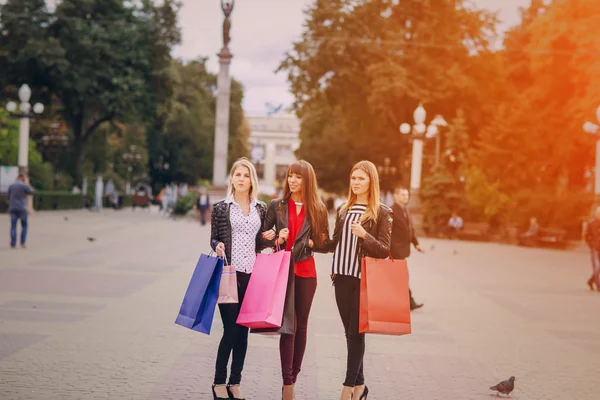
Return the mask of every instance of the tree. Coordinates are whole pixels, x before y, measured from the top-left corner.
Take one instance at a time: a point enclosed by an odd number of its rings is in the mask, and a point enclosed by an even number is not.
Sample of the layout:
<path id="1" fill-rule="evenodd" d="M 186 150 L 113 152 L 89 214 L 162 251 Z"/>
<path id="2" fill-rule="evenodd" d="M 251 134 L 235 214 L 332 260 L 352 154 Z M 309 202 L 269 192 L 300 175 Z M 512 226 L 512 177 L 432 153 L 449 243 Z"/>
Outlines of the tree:
<path id="1" fill-rule="evenodd" d="M 473 73 L 486 57 L 488 45 L 485 34 L 494 28 L 495 16 L 465 6 L 464 1 L 436 2 L 425 1 L 397 2 L 385 0 L 353 1 L 349 0 L 323 1 L 318 1 L 307 11 L 306 28 L 300 41 L 296 42 L 281 64 L 280 69 L 286 71 L 296 100 L 294 106 L 299 117 L 303 120 L 301 132 L 302 143 L 297 155 L 312 162 L 318 171 L 327 171 L 321 180 L 322 185 L 329 190 L 338 186 L 337 177 L 346 176 L 350 165 L 360 159 L 368 158 L 379 163 L 385 156 L 397 160 L 405 160 L 410 152 L 407 140 L 398 138 L 398 126 L 403 122 L 411 120 L 412 112 L 419 102 L 425 102 L 431 114 L 448 114 L 456 105 L 466 107 L 479 101 L 478 84 L 488 79 L 480 72 Z M 398 166 L 404 181 L 408 180 L 408 174 L 402 161 Z M 331 146 L 331 140 L 344 146 Z"/>

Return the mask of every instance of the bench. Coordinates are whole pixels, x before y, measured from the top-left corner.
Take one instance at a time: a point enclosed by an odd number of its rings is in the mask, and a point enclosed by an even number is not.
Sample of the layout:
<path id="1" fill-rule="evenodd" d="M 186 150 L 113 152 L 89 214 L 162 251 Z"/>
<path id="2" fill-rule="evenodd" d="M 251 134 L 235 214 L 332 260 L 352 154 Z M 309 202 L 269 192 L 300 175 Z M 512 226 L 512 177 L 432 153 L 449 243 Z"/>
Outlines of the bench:
<path id="1" fill-rule="evenodd" d="M 565 230 L 556 228 L 546 228 L 540 229 L 536 238 L 536 242 L 538 246 L 542 246 L 559 247 L 563 248 L 566 247 L 567 243 L 566 237 L 567 233 Z"/>
<path id="2" fill-rule="evenodd" d="M 465 222 L 462 229 L 457 232 L 456 235 L 459 239 L 482 240 L 488 240 L 489 224 L 487 223 L 469 222 Z"/>

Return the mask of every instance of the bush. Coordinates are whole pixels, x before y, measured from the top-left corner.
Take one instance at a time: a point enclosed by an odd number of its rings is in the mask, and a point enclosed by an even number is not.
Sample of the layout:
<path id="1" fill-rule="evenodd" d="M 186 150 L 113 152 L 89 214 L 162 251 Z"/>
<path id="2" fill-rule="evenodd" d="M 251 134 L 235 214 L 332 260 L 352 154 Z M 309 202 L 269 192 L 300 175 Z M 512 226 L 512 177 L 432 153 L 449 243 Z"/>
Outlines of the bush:
<path id="1" fill-rule="evenodd" d="M 34 209 L 39 211 L 48 210 L 57 210 L 78 209 L 83 208 L 84 202 L 84 197 L 79 194 L 74 194 L 67 192 L 35 191 L 33 203 L 34 205 Z"/>
<path id="2" fill-rule="evenodd" d="M 196 192 L 189 192 L 186 196 L 182 196 L 178 197 L 177 201 L 173 209 L 173 215 L 186 215 L 193 207 L 197 200 L 200 195 Z"/>
<path id="3" fill-rule="evenodd" d="M 258 196 L 258 200 L 264 202 L 268 208 L 272 200 L 272 197 L 266 194 L 260 193 Z"/>
<path id="4" fill-rule="evenodd" d="M 516 226 L 523 230 L 527 228 L 530 217 L 536 217 L 537 218 L 541 228 L 558 228 L 566 230 L 570 238 L 575 239 L 581 237 L 581 232 L 582 222 L 590 217 L 590 213 L 594 202 L 594 197 L 593 193 L 587 192 L 570 192 L 559 195 L 530 190 L 523 190 L 515 195 L 511 200 L 507 212 L 506 218 L 510 225 Z"/>

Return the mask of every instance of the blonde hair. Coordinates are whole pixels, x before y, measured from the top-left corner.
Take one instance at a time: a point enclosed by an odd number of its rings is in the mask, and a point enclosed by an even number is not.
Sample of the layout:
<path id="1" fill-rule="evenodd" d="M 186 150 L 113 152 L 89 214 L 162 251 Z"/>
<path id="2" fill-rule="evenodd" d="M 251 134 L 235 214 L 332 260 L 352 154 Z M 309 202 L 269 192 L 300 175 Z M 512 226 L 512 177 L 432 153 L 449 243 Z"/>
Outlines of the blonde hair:
<path id="1" fill-rule="evenodd" d="M 254 165 L 246 158 L 242 157 L 235 162 L 232 166 L 229 175 L 229 180 L 227 194 L 228 197 L 235 194 L 235 188 L 232 182 L 233 175 L 235 171 L 238 167 L 245 167 L 249 170 L 250 174 L 251 186 L 249 192 L 249 198 L 252 200 L 256 200 L 258 197 L 259 188 L 258 183 L 257 173 Z"/>
<path id="2" fill-rule="evenodd" d="M 371 219 L 375 221 L 377 220 L 378 214 L 380 207 L 380 191 L 378 171 L 375 165 L 369 161 L 364 160 L 355 164 L 351 171 L 350 176 L 351 178 L 353 171 L 360 170 L 366 173 L 369 177 L 368 202 L 366 211 L 361 218 L 361 221 L 366 221 Z M 348 210 L 357 202 L 357 195 L 353 193 L 352 188 L 349 187 L 348 201 L 342 206 L 341 210 Z"/>

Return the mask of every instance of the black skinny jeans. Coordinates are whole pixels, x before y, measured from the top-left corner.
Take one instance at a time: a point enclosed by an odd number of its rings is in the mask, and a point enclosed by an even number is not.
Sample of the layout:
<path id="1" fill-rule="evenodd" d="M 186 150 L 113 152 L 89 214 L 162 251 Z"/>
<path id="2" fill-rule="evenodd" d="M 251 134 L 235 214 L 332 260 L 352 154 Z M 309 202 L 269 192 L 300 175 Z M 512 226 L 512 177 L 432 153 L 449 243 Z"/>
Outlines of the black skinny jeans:
<path id="1" fill-rule="evenodd" d="M 248 284 L 251 275 L 237 271 L 237 279 L 239 302 L 235 304 L 219 304 L 220 313 L 224 328 L 224 332 L 219 345 L 216 363 L 214 385 L 225 385 L 227 377 L 227 367 L 231 353 L 233 352 L 229 385 L 236 385 L 240 384 L 247 350 L 249 328 L 237 324 L 236 322 L 240 309 Z"/>
<path id="2" fill-rule="evenodd" d="M 317 286 L 317 282 L 316 278 L 306 278 L 295 276 L 295 334 L 282 334 L 280 338 L 280 354 L 283 383 L 285 385 L 290 385 L 294 384 L 300 371 L 307 344 L 307 330 L 309 315 L 315 293 Z"/>
<path id="3" fill-rule="evenodd" d="M 352 387 L 363 385 L 365 382 L 363 370 L 363 359 L 365 351 L 365 334 L 360 334 L 358 330 L 359 322 L 360 298 L 360 279 L 352 276 L 340 275 L 335 275 L 335 293 L 338 310 L 344 326 L 347 345 L 347 363 L 346 376 L 344 386 Z"/>

